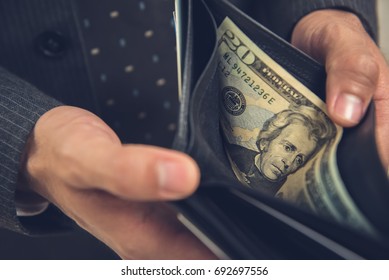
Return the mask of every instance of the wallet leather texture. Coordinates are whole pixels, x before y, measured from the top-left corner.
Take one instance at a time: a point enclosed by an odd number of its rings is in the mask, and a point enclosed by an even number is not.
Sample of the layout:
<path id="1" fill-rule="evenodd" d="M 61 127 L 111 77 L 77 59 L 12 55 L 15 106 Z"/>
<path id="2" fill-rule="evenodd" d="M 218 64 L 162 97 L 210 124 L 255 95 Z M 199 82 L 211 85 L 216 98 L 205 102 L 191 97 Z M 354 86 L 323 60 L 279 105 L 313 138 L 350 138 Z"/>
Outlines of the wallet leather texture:
<path id="1" fill-rule="evenodd" d="M 197 192 L 187 199 L 173 203 L 182 221 L 216 254 L 221 258 L 230 259 L 334 259 L 389 258 L 389 244 L 388 240 L 389 226 L 385 213 L 389 213 L 389 189 L 385 171 L 381 164 L 377 150 L 374 135 L 374 106 L 370 106 L 365 118 L 359 127 L 345 130 L 337 152 L 339 171 L 352 197 L 367 217 L 381 232 L 379 237 L 371 238 L 352 229 L 314 215 L 275 198 L 243 186 L 233 174 L 223 147 L 223 138 L 220 131 L 218 94 L 219 90 L 216 55 L 217 42 L 216 33 L 217 27 L 223 20 L 227 16 L 268 55 L 324 101 L 325 97 L 325 81 L 326 77 L 324 67 L 255 21 L 231 4 L 223 0 L 187 0 L 178 2 L 176 14 L 180 17 L 181 31 L 179 44 L 181 49 L 179 60 L 181 64 L 181 100 L 177 135 L 173 147 L 192 156 L 199 165 L 202 174 L 200 186 Z M 360 147 L 356 153 L 356 147 Z"/>

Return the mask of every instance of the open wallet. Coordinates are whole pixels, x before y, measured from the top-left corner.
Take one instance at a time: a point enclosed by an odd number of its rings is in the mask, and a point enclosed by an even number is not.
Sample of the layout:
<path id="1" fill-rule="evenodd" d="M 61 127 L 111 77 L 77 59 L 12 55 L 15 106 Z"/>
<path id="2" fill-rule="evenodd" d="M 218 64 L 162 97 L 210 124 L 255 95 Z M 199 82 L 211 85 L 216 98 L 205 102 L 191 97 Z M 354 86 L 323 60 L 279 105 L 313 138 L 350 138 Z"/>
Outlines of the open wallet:
<path id="1" fill-rule="evenodd" d="M 389 259 L 389 180 L 380 160 L 375 141 L 374 103 L 369 108 L 363 121 L 356 128 L 343 129 L 333 125 L 326 131 L 338 136 L 326 142 L 314 141 L 315 145 L 322 145 L 316 149 L 317 155 L 308 151 L 310 141 L 302 139 L 307 156 L 303 153 L 293 163 L 306 170 L 302 173 L 298 171 L 284 179 L 275 188 L 272 179 L 269 189 L 260 177 L 258 185 L 250 185 L 258 175 L 235 171 L 240 170 L 228 145 L 249 143 L 253 137 L 245 142 L 242 135 L 227 137 L 225 131 L 239 134 L 243 126 L 250 134 L 253 131 L 258 134 L 258 129 L 247 130 L 247 124 L 254 122 L 248 117 L 259 116 L 266 119 L 259 130 L 265 130 L 267 120 L 277 115 L 268 108 L 278 108 L 276 111 L 293 111 L 303 105 L 318 110 L 319 103 L 325 103 L 325 80 L 326 78 L 324 67 L 258 23 L 226 0 L 177 0 L 175 6 L 176 33 L 177 33 L 178 73 L 179 74 L 180 112 L 177 132 L 173 148 L 186 153 L 195 159 L 201 170 L 201 181 L 198 190 L 189 198 L 171 203 L 177 211 L 179 220 L 221 259 Z M 254 156 L 242 156 L 246 162 L 265 157 L 254 149 L 246 149 Z M 262 168 L 265 179 L 274 175 L 284 174 L 280 167 L 267 167 L 273 173 L 267 176 L 265 167 Z M 223 126 L 223 118 L 237 122 Z M 256 141 L 259 151 L 267 142 Z M 265 109 L 255 105 L 257 101 L 269 107 Z M 293 146 L 285 148 L 288 151 L 298 149 Z M 247 123 L 239 124 L 243 115 Z M 319 113 L 328 123 L 328 117 Z M 297 131 L 289 136 L 299 135 Z M 256 85 L 259 80 L 264 84 Z M 287 195 L 288 188 L 293 190 Z"/>

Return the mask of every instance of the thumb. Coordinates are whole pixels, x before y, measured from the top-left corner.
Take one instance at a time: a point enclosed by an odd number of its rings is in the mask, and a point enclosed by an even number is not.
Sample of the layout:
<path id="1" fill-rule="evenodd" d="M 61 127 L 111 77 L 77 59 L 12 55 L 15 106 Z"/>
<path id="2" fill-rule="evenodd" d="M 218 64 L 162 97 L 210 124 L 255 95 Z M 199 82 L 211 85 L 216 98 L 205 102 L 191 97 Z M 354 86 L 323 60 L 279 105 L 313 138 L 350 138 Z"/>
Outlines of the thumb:
<path id="1" fill-rule="evenodd" d="M 140 201 L 171 199 L 178 199 L 190 195 L 196 188 L 199 182 L 200 172 L 194 160 L 187 155 L 179 152 L 162 148 L 143 145 L 122 145 L 119 139 L 111 129 L 99 118 L 90 112 L 75 107 L 61 106 L 47 112 L 38 120 L 31 137 L 26 153 L 25 173 L 35 191 L 52 201 L 65 198 L 62 186 L 69 187 L 73 190 L 99 190 L 127 200 Z"/>
<path id="2" fill-rule="evenodd" d="M 105 146 L 100 149 L 84 149 L 79 151 L 79 159 L 83 161 L 80 165 L 86 168 L 78 171 L 83 175 L 75 177 L 81 179 L 78 183 L 72 185 L 82 189 L 87 189 L 91 187 L 97 188 L 127 200 L 141 201 L 145 201 L 167 199 L 178 199 L 190 195 L 196 188 L 199 182 L 199 170 L 193 159 L 182 153 L 162 148 L 143 145 L 133 145 L 128 145 L 112 147 Z"/>
<path id="3" fill-rule="evenodd" d="M 359 19 L 354 15 L 347 12 L 332 10 L 324 10 L 313 13 L 305 18 L 296 26 L 293 43 L 304 51 L 325 63 L 327 75 L 326 90 L 326 101 L 330 117 L 338 124 L 345 127 L 356 125 L 364 115 L 367 107 L 376 91 L 379 75 L 379 68 L 377 56 L 377 49 L 374 43 L 364 29 Z"/>
<path id="4" fill-rule="evenodd" d="M 367 107 L 376 91 L 379 74 L 379 67 L 373 54 L 367 46 L 363 46 L 360 38 L 356 37 L 351 37 L 346 40 L 338 40 L 332 47 L 328 48 L 326 55 L 326 61 L 327 81 L 326 86 L 328 111 L 333 120 L 344 127 L 353 126 L 359 123 L 365 112 Z"/>

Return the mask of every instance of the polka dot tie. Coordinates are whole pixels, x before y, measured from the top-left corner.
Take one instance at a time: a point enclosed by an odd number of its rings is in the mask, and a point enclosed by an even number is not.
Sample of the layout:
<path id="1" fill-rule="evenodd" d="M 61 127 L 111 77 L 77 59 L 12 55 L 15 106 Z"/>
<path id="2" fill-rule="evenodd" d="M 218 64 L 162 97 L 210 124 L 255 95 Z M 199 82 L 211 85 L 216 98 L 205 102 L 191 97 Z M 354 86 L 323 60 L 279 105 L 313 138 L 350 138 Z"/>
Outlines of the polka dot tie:
<path id="1" fill-rule="evenodd" d="M 110 125 L 125 143 L 142 143 L 170 147 L 175 133 L 178 107 L 176 61 L 174 25 L 172 14 L 174 6 L 173 0 L 151 0 L 147 1 L 125 0 L 79 0 L 77 4 L 81 33 L 93 88 L 99 105 L 101 117 Z"/>

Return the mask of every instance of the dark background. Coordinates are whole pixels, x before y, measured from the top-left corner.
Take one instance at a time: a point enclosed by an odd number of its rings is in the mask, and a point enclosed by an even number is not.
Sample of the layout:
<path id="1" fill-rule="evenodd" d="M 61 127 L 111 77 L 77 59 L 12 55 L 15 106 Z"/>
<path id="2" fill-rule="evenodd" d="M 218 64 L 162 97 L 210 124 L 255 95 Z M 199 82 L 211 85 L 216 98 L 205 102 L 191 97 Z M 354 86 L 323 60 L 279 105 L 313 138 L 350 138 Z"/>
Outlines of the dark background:
<path id="1" fill-rule="evenodd" d="M 111 250 L 101 242 L 93 237 L 82 229 L 76 228 L 74 231 L 62 234 L 36 237 L 32 237 L 23 235 L 6 230 L 0 228 L 0 259 L 15 260 L 47 260 L 51 259 L 60 260 L 100 260 L 119 259 L 119 257 Z"/>

